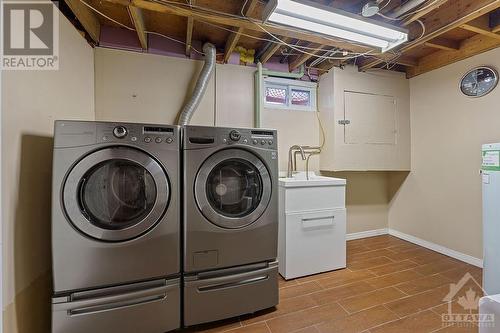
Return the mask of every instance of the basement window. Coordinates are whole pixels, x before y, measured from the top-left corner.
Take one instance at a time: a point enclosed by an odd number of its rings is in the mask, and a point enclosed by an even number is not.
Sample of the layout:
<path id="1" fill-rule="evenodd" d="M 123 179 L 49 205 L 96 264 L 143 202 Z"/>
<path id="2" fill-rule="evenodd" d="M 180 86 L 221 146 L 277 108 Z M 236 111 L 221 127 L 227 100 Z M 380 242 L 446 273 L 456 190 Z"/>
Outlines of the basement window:
<path id="1" fill-rule="evenodd" d="M 317 84 L 312 82 L 288 79 L 270 77 L 264 78 L 264 107 L 271 109 L 285 109 L 295 111 L 317 111 L 316 102 Z"/>

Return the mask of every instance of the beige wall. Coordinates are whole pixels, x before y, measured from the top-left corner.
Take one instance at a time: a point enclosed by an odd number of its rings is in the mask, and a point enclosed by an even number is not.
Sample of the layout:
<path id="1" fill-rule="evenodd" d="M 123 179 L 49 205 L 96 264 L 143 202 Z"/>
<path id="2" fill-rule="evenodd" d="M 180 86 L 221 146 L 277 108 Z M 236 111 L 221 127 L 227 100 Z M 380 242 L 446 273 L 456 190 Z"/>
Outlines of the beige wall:
<path id="1" fill-rule="evenodd" d="M 347 179 L 346 194 L 347 222 L 347 234 L 387 228 L 388 224 L 389 180 L 389 172 L 327 172 L 323 171 L 321 174 L 329 176 Z"/>
<path id="2" fill-rule="evenodd" d="M 389 227 L 478 258 L 482 258 L 481 183 L 479 172 L 481 165 L 481 144 L 500 141 L 500 114 L 499 110 L 500 86 L 486 97 L 475 99 L 467 98 L 460 93 L 458 86 L 459 81 L 465 72 L 475 66 L 487 64 L 500 68 L 500 48 L 419 76 L 410 80 L 411 95 L 412 155 L 412 170 L 390 203 L 389 218 Z"/>
<path id="3" fill-rule="evenodd" d="M 202 67 L 203 63 L 199 61 L 117 50 L 100 48 L 95 48 L 95 105 L 96 120 L 162 123 L 175 124 L 177 114 L 189 97 L 196 81 L 192 79 L 197 76 Z M 192 120 L 192 124 L 207 125 L 214 125 L 215 84 L 212 77 L 199 107 Z"/>
<path id="4" fill-rule="evenodd" d="M 64 16 L 60 14 L 60 67 L 58 71 L 6 71 L 2 73 L 2 184 L 3 271 L 4 332 L 12 333 L 16 332 L 25 333 L 48 332 L 50 327 L 51 255 L 50 244 L 50 214 L 51 168 L 53 121 L 57 119 L 94 119 L 94 95 L 93 50 Z"/>

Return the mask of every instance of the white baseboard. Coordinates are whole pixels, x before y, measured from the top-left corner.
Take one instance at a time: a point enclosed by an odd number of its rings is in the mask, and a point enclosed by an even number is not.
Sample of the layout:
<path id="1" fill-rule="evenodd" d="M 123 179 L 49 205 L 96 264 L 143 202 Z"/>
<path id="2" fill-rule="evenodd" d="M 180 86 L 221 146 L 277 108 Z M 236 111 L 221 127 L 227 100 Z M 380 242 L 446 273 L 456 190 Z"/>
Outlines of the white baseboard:
<path id="1" fill-rule="evenodd" d="M 385 228 L 381 229 L 377 229 L 359 232 L 347 234 L 346 236 L 346 240 L 352 240 L 370 237 L 388 234 L 388 228 Z"/>
<path id="2" fill-rule="evenodd" d="M 393 229 L 387 228 L 378 229 L 352 233 L 346 235 L 346 240 L 352 240 L 388 234 L 401 239 L 418 245 L 456 259 L 475 266 L 482 268 L 483 266 L 483 260 L 448 248 L 425 240 L 416 237 Z"/>
<path id="3" fill-rule="evenodd" d="M 410 242 L 429 249 L 445 255 L 467 263 L 481 268 L 483 267 L 483 260 L 448 248 L 425 240 L 416 237 L 393 229 L 388 229 L 388 233 L 393 236 Z"/>

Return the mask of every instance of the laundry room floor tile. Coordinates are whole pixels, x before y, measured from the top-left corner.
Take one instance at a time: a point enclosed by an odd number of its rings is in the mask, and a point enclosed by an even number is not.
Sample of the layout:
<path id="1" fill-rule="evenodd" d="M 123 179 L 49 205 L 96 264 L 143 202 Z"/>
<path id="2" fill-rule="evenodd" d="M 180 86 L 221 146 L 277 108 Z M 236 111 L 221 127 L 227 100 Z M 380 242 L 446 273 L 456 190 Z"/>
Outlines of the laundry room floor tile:
<path id="1" fill-rule="evenodd" d="M 344 317 L 317 325 L 319 331 L 322 333 L 330 333 L 339 332 L 337 333 L 361 332 L 388 322 L 399 319 L 395 314 L 383 306 L 378 306 Z"/>
<path id="2" fill-rule="evenodd" d="M 359 311 L 402 298 L 406 296 L 403 292 L 393 287 L 387 287 L 389 288 L 380 289 L 370 292 L 361 294 L 357 296 L 350 297 L 339 301 L 339 304 L 346 310 L 350 313 L 358 312 Z"/>
<path id="3" fill-rule="evenodd" d="M 412 333 L 424 333 L 431 332 L 442 327 L 441 317 L 429 310 L 427 310 L 414 315 L 413 315 L 397 320 L 391 322 L 370 330 L 371 333 L 401 333 L 405 332 Z"/>

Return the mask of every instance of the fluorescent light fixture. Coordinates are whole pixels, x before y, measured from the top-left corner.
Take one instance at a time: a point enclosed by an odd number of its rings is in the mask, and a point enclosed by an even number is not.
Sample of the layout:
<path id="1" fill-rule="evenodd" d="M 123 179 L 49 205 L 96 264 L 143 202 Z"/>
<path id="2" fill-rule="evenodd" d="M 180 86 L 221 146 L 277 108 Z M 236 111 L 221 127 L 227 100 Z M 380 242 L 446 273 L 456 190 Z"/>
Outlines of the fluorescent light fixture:
<path id="1" fill-rule="evenodd" d="M 273 6 L 267 19 L 269 21 L 331 36 L 348 40 L 380 48 L 382 52 L 389 50 L 403 43 L 408 40 L 408 34 L 407 30 L 372 20 L 350 13 L 304 0 L 274 0 Z"/>

